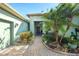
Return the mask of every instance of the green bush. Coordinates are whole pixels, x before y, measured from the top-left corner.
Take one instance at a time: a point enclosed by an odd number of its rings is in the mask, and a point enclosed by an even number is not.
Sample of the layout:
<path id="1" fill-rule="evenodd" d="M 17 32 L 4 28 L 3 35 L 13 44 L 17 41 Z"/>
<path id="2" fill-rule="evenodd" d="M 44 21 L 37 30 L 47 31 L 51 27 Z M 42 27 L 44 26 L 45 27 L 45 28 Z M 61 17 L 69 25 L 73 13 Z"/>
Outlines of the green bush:
<path id="1" fill-rule="evenodd" d="M 46 33 L 47 34 L 43 34 L 42 38 L 43 36 L 43 42 L 50 43 L 50 42 L 54 42 L 55 40 L 54 36 L 52 34 Z"/>
<path id="2" fill-rule="evenodd" d="M 61 42 L 64 44 L 67 44 L 68 42 L 68 38 L 66 37 L 64 37 Z"/>
<path id="3" fill-rule="evenodd" d="M 68 43 L 74 44 L 78 44 L 78 40 L 73 38 L 74 37 L 68 39 Z"/>

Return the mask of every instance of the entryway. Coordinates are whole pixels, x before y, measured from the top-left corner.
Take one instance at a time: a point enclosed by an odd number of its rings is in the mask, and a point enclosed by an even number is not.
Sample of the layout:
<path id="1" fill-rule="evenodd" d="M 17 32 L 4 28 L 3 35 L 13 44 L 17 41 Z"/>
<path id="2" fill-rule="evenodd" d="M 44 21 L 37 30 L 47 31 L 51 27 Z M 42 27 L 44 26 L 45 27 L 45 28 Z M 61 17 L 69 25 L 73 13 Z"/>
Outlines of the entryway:
<path id="1" fill-rule="evenodd" d="M 35 27 L 35 35 L 40 36 L 38 35 L 42 35 L 42 22 L 40 21 L 35 21 L 34 25 Z"/>
<path id="2" fill-rule="evenodd" d="M 12 34 L 14 34 L 12 33 L 12 23 L 9 22 L 9 21 L 5 21 L 5 20 L 0 19 L 0 50 L 3 49 L 7 47 L 11 44 L 11 38 L 12 38 Z M 11 33 L 12 33 L 12 34 Z"/>

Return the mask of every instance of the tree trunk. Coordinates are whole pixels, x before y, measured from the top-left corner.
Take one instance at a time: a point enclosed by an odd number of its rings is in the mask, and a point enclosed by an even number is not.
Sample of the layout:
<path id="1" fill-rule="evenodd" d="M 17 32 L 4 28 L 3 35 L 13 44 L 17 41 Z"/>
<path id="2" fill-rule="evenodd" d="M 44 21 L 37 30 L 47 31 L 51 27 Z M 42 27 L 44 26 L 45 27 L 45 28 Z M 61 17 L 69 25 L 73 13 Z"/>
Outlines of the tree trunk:
<path id="1" fill-rule="evenodd" d="M 60 44 L 62 40 L 66 33 L 69 29 L 71 25 L 72 17 L 71 19 L 70 17 L 71 20 L 68 21 L 67 27 L 65 32 L 61 38 L 60 41 Z"/>
<path id="2" fill-rule="evenodd" d="M 59 48 L 60 46 L 58 38 L 59 39 L 58 31 L 56 31 L 56 38 L 55 36 L 56 40 L 56 47 Z"/>
<path id="3" fill-rule="evenodd" d="M 56 31 L 55 33 L 55 37 L 57 44 L 58 42 L 58 31 Z"/>
<path id="4" fill-rule="evenodd" d="M 58 31 L 57 24 L 57 20 L 55 20 L 54 23 L 54 30 L 55 38 L 56 42 L 55 40 L 56 44 L 58 41 Z"/>
<path id="5" fill-rule="evenodd" d="M 58 31 L 58 27 L 57 22 L 59 21 L 55 20 L 54 27 L 55 39 L 57 41 L 53 42 L 53 45 L 54 43 L 57 48 L 59 47 L 59 43 L 58 38 L 59 40 Z"/>
<path id="6" fill-rule="evenodd" d="M 60 40 L 60 44 L 65 35 L 68 30 L 68 28 L 63 35 Z"/>

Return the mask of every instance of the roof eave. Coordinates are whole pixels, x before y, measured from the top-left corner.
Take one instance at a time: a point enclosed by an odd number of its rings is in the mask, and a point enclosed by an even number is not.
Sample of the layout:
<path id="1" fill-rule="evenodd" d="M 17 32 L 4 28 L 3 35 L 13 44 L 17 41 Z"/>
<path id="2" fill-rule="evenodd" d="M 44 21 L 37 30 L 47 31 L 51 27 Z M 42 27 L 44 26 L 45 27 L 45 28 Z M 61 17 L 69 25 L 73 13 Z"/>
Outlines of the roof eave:
<path id="1" fill-rule="evenodd" d="M 26 19 L 18 12 L 10 6 L 8 4 L 4 3 L 0 3 L 0 8 L 4 9 L 5 10 L 15 16 L 22 20 Z"/>

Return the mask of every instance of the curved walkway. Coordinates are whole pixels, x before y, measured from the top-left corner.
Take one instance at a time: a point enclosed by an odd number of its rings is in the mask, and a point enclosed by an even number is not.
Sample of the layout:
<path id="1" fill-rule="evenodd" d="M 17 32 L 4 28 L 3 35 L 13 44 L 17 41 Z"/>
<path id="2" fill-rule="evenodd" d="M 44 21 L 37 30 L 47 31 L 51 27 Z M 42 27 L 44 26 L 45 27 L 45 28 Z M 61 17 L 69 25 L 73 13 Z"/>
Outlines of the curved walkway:
<path id="1" fill-rule="evenodd" d="M 56 53 L 49 50 L 43 45 L 41 41 L 41 37 L 36 37 L 34 40 L 33 44 L 29 46 L 29 47 L 28 49 L 28 45 L 24 45 L 16 46 L 12 46 L 3 50 L 0 51 L 0 55 L 13 56 L 62 56 L 62 54 Z"/>

